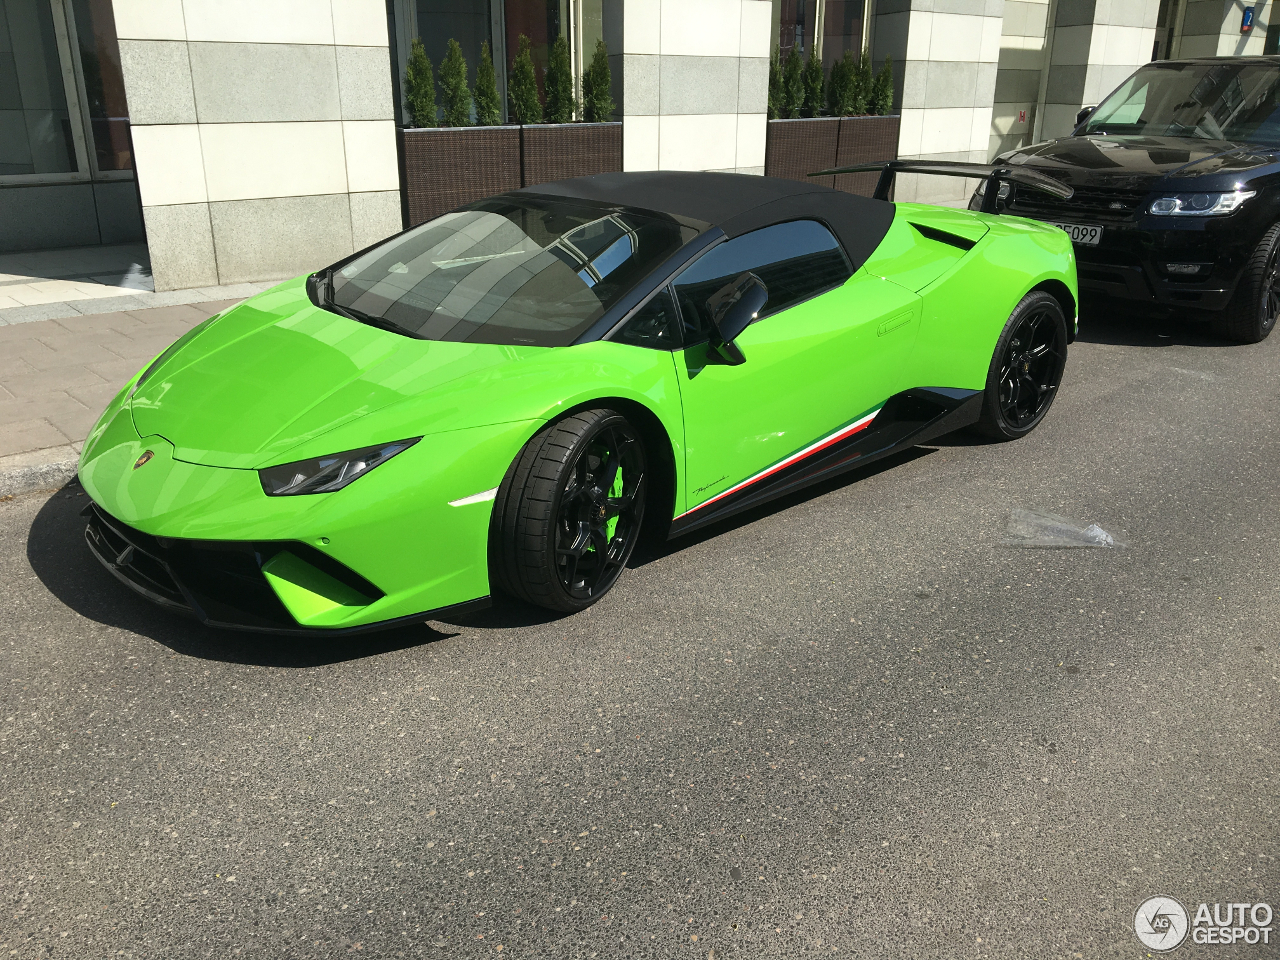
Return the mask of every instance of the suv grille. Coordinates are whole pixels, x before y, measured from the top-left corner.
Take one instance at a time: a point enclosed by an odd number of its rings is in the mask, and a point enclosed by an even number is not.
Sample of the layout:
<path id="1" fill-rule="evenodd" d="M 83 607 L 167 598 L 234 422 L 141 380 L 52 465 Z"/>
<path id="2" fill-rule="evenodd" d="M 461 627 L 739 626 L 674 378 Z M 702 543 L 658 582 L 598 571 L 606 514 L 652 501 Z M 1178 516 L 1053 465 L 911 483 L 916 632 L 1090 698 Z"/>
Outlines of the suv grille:
<path id="1" fill-rule="evenodd" d="M 1078 187 L 1070 199 L 1062 199 L 1020 187 L 1008 209 L 1016 214 L 1031 216 L 1061 214 L 1075 216 L 1085 215 L 1113 219 L 1128 219 L 1141 212 L 1149 194 L 1149 190 L 1141 189 L 1100 187 Z"/>

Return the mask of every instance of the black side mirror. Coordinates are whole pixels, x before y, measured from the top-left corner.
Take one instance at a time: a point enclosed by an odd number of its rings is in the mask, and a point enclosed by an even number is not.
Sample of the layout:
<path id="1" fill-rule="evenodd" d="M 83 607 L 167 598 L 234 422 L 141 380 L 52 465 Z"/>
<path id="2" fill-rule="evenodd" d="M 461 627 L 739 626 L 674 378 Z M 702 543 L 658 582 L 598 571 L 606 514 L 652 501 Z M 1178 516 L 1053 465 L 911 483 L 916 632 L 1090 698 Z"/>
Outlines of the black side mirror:
<path id="1" fill-rule="evenodd" d="M 733 342 L 756 318 L 768 299 L 768 289 L 759 277 L 750 272 L 745 272 L 720 289 L 707 300 L 707 307 L 714 328 L 713 345 L 725 360 L 733 365 L 745 362 L 745 356 Z"/>
<path id="2" fill-rule="evenodd" d="M 1097 105 L 1083 107 L 1077 114 L 1075 120 L 1076 126 L 1078 126 L 1087 120 L 1097 108 Z"/>

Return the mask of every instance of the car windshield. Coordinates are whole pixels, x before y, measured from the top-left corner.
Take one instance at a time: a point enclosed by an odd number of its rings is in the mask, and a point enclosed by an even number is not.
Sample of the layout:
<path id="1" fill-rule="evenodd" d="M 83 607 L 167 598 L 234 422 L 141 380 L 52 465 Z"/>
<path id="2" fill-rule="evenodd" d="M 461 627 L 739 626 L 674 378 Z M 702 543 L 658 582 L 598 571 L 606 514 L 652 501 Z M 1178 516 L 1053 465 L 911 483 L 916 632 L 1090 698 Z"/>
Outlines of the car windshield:
<path id="1" fill-rule="evenodd" d="M 1280 64 L 1264 61 L 1245 64 L 1237 63 L 1151 64 L 1140 69 L 1100 105 L 1080 132 L 1086 134 L 1139 134 L 1147 136 L 1169 136 L 1238 141 L 1267 145 L 1280 145 Z"/>
<path id="2" fill-rule="evenodd" d="M 375 248 L 334 272 L 332 304 L 357 319 L 374 320 L 419 339 L 516 345 L 561 346 L 571 344 L 627 292 L 696 233 L 694 229 L 653 214 L 539 197 L 506 196 L 488 199 L 430 221 Z"/>

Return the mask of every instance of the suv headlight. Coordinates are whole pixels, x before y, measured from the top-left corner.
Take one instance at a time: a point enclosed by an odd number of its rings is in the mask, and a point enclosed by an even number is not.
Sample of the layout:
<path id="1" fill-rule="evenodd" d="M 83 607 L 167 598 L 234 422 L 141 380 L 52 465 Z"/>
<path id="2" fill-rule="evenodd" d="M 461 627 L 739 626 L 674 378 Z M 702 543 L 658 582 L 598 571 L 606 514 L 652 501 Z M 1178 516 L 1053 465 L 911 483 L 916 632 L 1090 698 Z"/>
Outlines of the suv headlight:
<path id="1" fill-rule="evenodd" d="M 1246 201 L 1255 195 L 1255 191 L 1234 191 L 1226 193 L 1189 193 L 1162 197 L 1152 202 L 1150 209 L 1150 214 L 1162 216 L 1203 216 L 1229 214 L 1237 209 Z"/>
<path id="2" fill-rule="evenodd" d="M 269 496 L 283 496 L 326 493 L 339 490 L 416 443 L 422 438 L 412 438 L 393 442 L 266 468 L 258 470 L 263 491 Z"/>
<path id="3" fill-rule="evenodd" d="M 997 193 L 997 197 L 1002 200 L 1008 198 L 1011 193 L 1011 187 L 1010 183 L 1006 181 L 1002 181 L 999 186 Z M 985 196 L 988 181 L 984 179 L 979 182 L 976 191 L 976 196 Z"/>

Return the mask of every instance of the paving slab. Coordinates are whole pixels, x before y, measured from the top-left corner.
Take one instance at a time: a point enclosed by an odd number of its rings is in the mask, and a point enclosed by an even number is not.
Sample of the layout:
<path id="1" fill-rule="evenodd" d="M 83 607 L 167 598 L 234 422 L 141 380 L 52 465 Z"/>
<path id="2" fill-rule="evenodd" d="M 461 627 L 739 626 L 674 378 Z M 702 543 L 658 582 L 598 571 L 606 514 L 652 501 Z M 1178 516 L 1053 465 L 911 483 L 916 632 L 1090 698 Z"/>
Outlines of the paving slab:
<path id="1" fill-rule="evenodd" d="M 97 316 L 61 317 L 0 326 L 0 486 L 0 497 L 57 487 L 74 475 L 79 449 L 103 408 L 136 371 L 194 325 L 243 299 L 223 297 L 202 302 L 108 312 Z"/>

